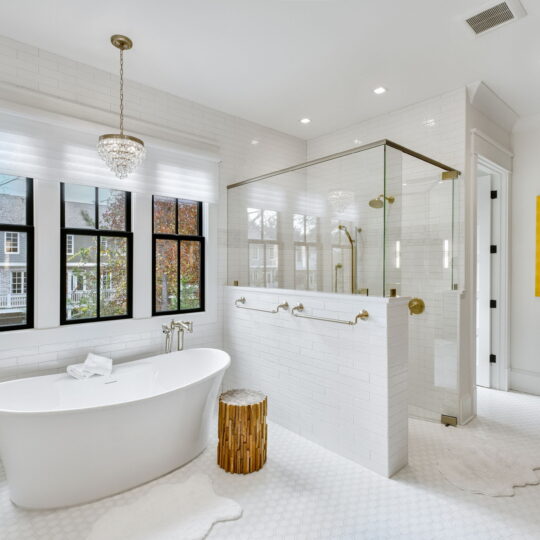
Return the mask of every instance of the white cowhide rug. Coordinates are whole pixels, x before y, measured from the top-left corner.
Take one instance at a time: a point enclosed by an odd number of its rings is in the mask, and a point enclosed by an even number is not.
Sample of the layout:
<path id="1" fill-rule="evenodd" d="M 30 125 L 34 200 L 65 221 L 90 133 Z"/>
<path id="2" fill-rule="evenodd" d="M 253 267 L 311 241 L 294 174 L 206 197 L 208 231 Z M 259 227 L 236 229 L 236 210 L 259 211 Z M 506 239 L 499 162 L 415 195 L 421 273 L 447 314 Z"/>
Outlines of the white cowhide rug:
<path id="1" fill-rule="evenodd" d="M 87 540 L 197 540 L 205 537 L 215 522 L 238 519 L 242 514 L 242 508 L 233 500 L 216 495 L 209 478 L 202 474 L 195 474 L 181 484 L 159 484 L 133 503 L 113 508 L 104 514 L 94 525 Z"/>
<path id="2" fill-rule="evenodd" d="M 457 437 L 455 441 L 449 444 L 438 459 L 438 468 L 442 475 L 451 483 L 460 489 L 491 496 L 514 496 L 514 487 L 523 487 L 527 485 L 535 485 L 540 483 L 540 478 L 534 470 L 540 468 L 540 456 L 535 458 L 520 453 L 518 449 L 505 445 L 497 444 L 501 441 L 490 441 L 480 437 L 463 439 Z"/>

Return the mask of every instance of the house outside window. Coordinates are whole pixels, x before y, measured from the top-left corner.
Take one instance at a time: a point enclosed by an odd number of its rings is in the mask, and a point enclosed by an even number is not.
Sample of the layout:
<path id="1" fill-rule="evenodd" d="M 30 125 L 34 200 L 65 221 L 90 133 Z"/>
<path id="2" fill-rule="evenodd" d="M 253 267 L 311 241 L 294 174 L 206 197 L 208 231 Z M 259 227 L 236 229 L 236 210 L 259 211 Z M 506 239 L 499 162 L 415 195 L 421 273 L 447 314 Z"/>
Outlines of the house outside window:
<path id="1" fill-rule="evenodd" d="M 11 294 L 26 294 L 27 290 L 27 280 L 25 271 L 12 271 L 11 274 Z"/>
<path id="2" fill-rule="evenodd" d="M 34 248 L 33 205 L 33 179 L 4 174 L 0 174 L 0 331 L 33 328 L 33 272 Z"/>
<path id="3" fill-rule="evenodd" d="M 19 232 L 4 232 L 4 254 L 19 254 Z"/>

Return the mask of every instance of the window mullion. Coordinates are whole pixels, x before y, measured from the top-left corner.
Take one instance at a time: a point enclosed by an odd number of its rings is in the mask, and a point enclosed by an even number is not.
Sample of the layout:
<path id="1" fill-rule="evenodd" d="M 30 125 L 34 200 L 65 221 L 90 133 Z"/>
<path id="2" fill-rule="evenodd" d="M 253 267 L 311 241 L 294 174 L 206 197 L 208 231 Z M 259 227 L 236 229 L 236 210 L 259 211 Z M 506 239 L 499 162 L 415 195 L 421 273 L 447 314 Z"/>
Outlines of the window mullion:
<path id="1" fill-rule="evenodd" d="M 96 310 L 97 318 L 99 319 L 101 314 L 100 311 L 101 279 L 100 257 L 101 253 L 101 235 L 98 231 L 96 238 L 97 253 L 96 254 Z"/>
<path id="2" fill-rule="evenodd" d="M 181 300 L 182 302 L 181 293 L 181 277 L 182 273 L 181 264 L 181 250 L 182 242 L 181 238 L 178 238 L 177 243 L 176 256 L 177 254 L 177 311 L 180 312 L 181 310 Z"/>

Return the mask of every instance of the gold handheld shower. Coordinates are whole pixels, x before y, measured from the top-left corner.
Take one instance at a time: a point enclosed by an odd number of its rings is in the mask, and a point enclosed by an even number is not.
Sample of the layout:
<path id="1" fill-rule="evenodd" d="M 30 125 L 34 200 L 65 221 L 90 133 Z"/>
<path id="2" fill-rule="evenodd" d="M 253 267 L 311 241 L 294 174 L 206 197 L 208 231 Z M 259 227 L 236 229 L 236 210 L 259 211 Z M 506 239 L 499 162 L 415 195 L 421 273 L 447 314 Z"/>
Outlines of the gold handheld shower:
<path id="1" fill-rule="evenodd" d="M 352 237 L 348 229 L 345 225 L 338 225 L 338 229 L 344 232 L 346 235 L 351 247 L 351 294 L 356 294 L 356 253 L 355 242 Z"/>
<path id="2" fill-rule="evenodd" d="M 382 208 L 384 205 L 383 199 L 385 199 L 389 204 L 393 204 L 395 201 L 395 197 L 391 196 L 385 196 L 383 193 L 376 198 L 369 201 L 369 206 L 376 209 Z"/>

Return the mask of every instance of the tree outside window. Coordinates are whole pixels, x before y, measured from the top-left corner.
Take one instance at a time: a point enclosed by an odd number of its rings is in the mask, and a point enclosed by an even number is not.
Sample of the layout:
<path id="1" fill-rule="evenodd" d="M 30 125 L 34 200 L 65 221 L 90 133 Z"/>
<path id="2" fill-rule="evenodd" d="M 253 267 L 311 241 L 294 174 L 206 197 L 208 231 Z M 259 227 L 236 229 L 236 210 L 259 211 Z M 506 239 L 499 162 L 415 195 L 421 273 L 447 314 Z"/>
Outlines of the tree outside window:
<path id="1" fill-rule="evenodd" d="M 202 202 L 159 196 L 153 196 L 153 315 L 199 311 L 204 311 L 204 238 L 202 234 Z"/>

